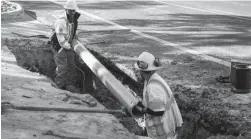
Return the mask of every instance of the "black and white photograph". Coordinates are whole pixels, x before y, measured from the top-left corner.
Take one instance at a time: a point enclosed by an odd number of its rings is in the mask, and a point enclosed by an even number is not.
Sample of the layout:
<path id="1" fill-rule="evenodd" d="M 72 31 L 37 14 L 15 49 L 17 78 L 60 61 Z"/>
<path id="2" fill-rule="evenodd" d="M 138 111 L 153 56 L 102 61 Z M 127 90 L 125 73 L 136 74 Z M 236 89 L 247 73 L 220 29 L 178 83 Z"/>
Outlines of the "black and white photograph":
<path id="1" fill-rule="evenodd" d="M 251 139 L 251 0 L 1 0 L 1 139 L 7 139 Z"/>

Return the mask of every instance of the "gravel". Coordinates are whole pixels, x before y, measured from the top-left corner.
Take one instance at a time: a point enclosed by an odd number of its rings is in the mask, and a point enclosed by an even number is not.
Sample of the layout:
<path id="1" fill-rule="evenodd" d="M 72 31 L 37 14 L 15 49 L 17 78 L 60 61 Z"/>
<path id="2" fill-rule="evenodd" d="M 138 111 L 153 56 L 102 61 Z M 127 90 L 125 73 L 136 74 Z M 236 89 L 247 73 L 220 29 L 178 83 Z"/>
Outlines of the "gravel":
<path id="1" fill-rule="evenodd" d="M 4 12 L 8 12 L 13 11 L 17 9 L 17 5 L 13 3 L 3 0 L 1 2 L 1 12 L 3 13 Z"/>

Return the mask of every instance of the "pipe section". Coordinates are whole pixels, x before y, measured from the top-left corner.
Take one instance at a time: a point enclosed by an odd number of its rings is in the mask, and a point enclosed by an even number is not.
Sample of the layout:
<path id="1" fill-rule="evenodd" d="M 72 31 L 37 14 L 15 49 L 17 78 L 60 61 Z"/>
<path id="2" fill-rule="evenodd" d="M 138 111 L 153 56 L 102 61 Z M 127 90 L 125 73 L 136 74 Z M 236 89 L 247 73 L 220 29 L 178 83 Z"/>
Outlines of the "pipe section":
<path id="1" fill-rule="evenodd" d="M 114 96 L 118 99 L 121 104 L 127 108 L 130 113 L 132 113 L 132 110 L 133 108 L 139 101 L 134 95 L 123 86 L 121 82 L 116 79 L 98 60 L 88 51 L 88 49 L 83 46 L 78 40 L 74 39 L 73 38 L 72 46 L 74 50 L 81 58 L 92 71 L 102 82 Z"/>

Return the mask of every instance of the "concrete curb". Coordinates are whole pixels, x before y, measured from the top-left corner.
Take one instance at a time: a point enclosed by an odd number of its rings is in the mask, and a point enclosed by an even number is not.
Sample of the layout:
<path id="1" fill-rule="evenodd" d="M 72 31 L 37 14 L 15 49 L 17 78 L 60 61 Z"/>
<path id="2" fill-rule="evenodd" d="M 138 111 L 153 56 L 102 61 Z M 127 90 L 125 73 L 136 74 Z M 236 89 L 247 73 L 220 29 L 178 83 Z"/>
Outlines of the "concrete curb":
<path id="1" fill-rule="evenodd" d="M 17 9 L 13 11 L 7 12 L 2 12 L 1 15 L 1 21 L 6 21 L 7 20 L 19 18 L 24 15 L 24 11 L 21 5 L 18 4 L 13 2 L 8 2 L 14 4 L 17 6 Z"/>

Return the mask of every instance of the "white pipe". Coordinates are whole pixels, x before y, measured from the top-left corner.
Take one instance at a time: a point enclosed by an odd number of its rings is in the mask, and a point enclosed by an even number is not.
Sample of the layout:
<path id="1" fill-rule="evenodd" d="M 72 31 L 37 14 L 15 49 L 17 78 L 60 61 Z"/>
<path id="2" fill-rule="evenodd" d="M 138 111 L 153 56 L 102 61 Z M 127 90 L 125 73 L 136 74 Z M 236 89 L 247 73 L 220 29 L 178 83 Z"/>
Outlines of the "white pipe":
<path id="1" fill-rule="evenodd" d="M 81 58 L 92 71 L 102 82 L 114 96 L 118 99 L 121 104 L 127 108 L 130 114 L 133 108 L 139 101 L 136 97 L 123 86 L 121 82 L 116 79 L 98 60 L 88 51 L 88 49 L 83 46 L 78 40 L 74 39 L 73 40 L 72 45 L 74 49 L 74 50 Z"/>

